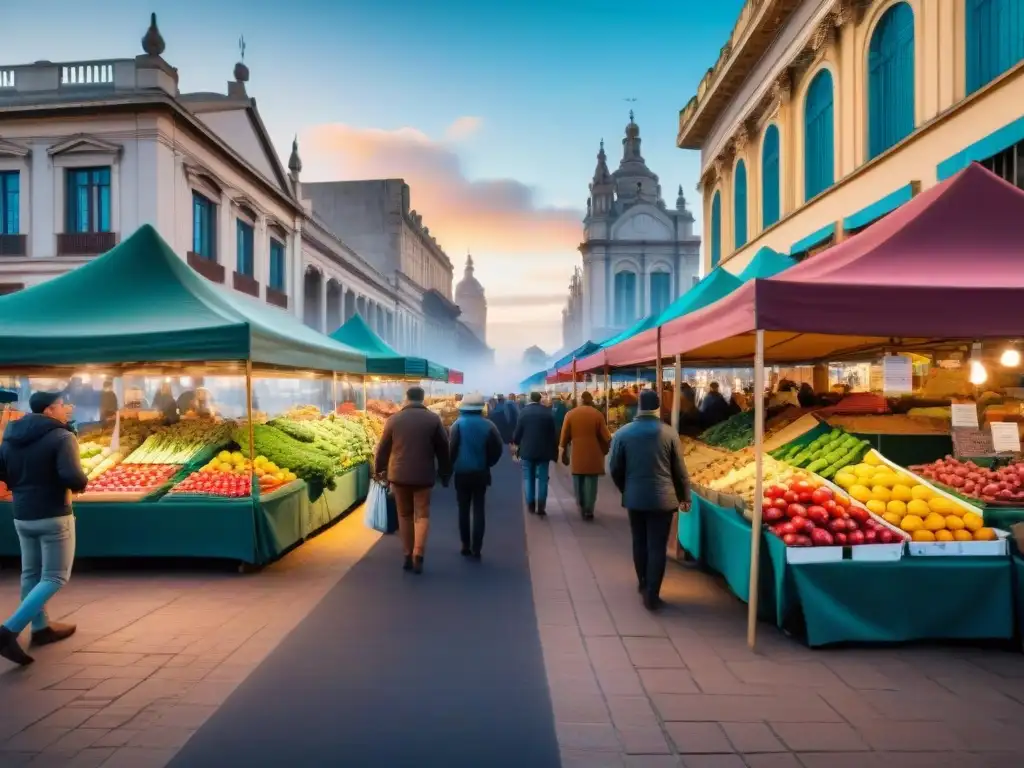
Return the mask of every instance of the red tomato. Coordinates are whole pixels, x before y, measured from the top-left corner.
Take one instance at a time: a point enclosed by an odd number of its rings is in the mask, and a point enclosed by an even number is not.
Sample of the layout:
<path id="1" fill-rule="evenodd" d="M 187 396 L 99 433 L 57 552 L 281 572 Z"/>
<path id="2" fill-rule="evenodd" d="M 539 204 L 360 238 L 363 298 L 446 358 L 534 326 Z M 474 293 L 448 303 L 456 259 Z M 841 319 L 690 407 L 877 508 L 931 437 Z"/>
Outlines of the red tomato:
<path id="1" fill-rule="evenodd" d="M 828 489 L 823 487 L 815 489 L 812 493 L 812 500 L 815 505 L 823 505 L 828 501 L 832 500 L 832 492 Z"/>

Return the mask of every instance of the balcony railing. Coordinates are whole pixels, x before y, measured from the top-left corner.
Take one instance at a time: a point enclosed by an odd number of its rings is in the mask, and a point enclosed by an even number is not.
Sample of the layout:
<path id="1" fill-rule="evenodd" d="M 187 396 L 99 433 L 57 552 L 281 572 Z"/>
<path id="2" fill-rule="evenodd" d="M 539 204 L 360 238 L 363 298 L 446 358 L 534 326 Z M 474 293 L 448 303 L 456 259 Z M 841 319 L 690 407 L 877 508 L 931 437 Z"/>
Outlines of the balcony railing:
<path id="1" fill-rule="evenodd" d="M 161 60 L 141 62 L 135 59 L 105 59 L 93 61 L 69 62 L 56 62 L 42 61 L 25 65 L 0 65 L 0 100 L 14 94 L 20 95 L 68 91 L 83 92 L 103 92 L 145 90 L 159 88 L 174 94 L 177 89 L 174 71 Z"/>
<path id="2" fill-rule="evenodd" d="M 266 301 L 271 304 L 284 309 L 288 309 L 288 297 L 286 293 L 270 287 L 268 286 L 266 290 Z"/>
<path id="3" fill-rule="evenodd" d="M 27 252 L 27 236 L 22 234 L 0 234 L 0 257 L 14 257 L 25 256 Z"/>
<path id="4" fill-rule="evenodd" d="M 241 292 L 257 298 L 259 297 L 260 289 L 260 284 L 251 276 L 235 271 L 233 274 L 233 285 L 234 289 Z"/>
<path id="5" fill-rule="evenodd" d="M 109 232 L 87 232 L 85 233 L 61 233 L 57 235 L 57 252 L 59 256 L 91 256 L 104 253 L 116 246 L 118 239 L 117 233 Z"/>
<path id="6" fill-rule="evenodd" d="M 215 283 L 224 284 L 226 275 L 225 268 L 217 262 L 192 251 L 187 252 L 187 262 L 194 270 L 207 279 Z"/>

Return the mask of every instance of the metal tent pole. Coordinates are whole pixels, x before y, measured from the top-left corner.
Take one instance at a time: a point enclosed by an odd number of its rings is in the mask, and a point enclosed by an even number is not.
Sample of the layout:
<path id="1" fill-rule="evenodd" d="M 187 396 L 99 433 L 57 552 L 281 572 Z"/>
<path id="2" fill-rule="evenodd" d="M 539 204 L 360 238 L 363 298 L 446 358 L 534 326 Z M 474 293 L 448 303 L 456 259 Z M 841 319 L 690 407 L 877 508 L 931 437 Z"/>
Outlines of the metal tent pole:
<path id="1" fill-rule="evenodd" d="M 679 429 L 680 415 L 681 381 L 681 355 L 678 353 L 675 357 L 673 401 L 671 415 L 671 423 L 674 430 L 678 433 Z"/>
<path id="2" fill-rule="evenodd" d="M 574 356 L 572 363 L 572 386 L 573 400 L 575 405 L 577 402 L 578 389 L 577 382 L 577 361 Z"/>
<path id="3" fill-rule="evenodd" d="M 751 563 L 749 589 L 747 636 L 748 647 L 755 648 L 758 610 L 760 547 L 762 534 L 763 466 L 764 416 L 765 415 L 764 344 L 764 330 L 757 330 L 755 346 L 754 397 L 754 437 L 755 471 L 754 506 L 751 524 Z"/>
<path id="4" fill-rule="evenodd" d="M 662 396 L 663 390 L 662 339 L 662 328 L 658 325 L 656 333 L 656 354 L 657 356 L 655 370 L 656 375 L 655 390 L 660 400 Z"/>
<path id="5" fill-rule="evenodd" d="M 604 370 L 605 382 L 604 380 L 605 390 L 605 415 L 606 423 L 610 421 L 611 382 L 610 373 L 610 366 L 606 362 Z"/>

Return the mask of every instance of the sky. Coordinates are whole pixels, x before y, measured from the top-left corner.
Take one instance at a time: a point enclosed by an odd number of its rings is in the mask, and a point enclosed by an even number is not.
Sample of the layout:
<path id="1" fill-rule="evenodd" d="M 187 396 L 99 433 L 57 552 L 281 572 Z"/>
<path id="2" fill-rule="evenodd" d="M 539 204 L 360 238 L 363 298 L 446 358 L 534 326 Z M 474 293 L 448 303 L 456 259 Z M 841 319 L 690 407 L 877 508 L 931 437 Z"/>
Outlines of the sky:
<path id="1" fill-rule="evenodd" d="M 41 60 L 64 62 L 135 56 L 153 11 L 167 45 L 164 58 L 178 69 L 181 91 L 224 91 L 238 56 L 238 37 L 245 35 L 249 88 L 280 155 L 287 159 L 293 137 L 298 136 L 306 181 L 402 177 L 411 185 L 411 203 L 456 265 L 456 281 L 461 278 L 466 254 L 471 252 L 489 303 L 488 342 L 508 362 L 534 343 L 551 354 L 561 347 L 561 311 L 582 238 L 582 219 L 600 140 L 605 138 L 611 169 L 616 168 L 630 109 L 634 109 L 648 166 L 660 176 L 664 196 L 671 206 L 681 183 L 700 232 L 699 153 L 675 148 L 679 112 L 728 37 L 744 0 L 388 0 L 35 0 L 31 3 L 0 0 L 1 64 L 18 64 Z"/>

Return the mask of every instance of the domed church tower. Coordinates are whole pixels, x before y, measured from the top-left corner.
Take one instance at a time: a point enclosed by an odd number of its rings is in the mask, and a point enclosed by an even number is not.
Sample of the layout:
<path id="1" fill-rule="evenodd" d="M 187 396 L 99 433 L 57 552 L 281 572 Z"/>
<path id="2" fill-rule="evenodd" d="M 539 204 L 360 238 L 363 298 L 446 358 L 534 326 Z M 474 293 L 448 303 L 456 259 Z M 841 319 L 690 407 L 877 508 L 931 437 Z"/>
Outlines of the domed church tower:
<path id="1" fill-rule="evenodd" d="M 471 255 L 467 255 L 466 265 L 463 279 L 458 283 L 455 289 L 455 302 L 462 311 L 462 320 L 478 337 L 482 342 L 486 343 L 487 301 L 484 288 L 474 275 L 474 267 Z"/>

